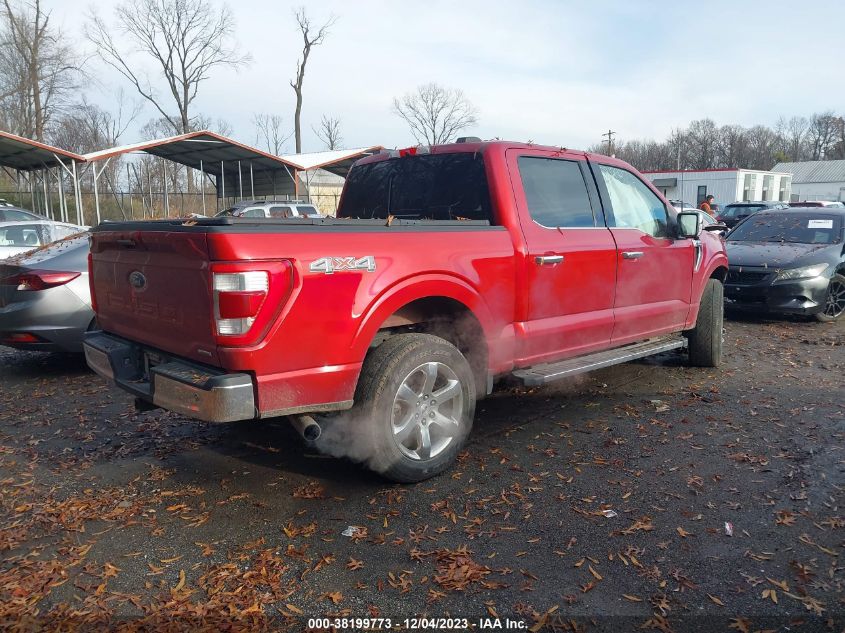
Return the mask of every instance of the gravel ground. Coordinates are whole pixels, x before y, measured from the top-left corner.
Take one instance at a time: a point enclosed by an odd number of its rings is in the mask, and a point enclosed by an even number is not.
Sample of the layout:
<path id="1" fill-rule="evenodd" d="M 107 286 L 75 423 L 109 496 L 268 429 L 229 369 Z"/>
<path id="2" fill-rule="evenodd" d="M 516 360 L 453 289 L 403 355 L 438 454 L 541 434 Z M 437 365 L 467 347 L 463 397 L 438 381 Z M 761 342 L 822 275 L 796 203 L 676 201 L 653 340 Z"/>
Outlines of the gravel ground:
<path id="1" fill-rule="evenodd" d="M 134 413 L 129 397 L 88 372 L 80 357 L 0 351 L 0 627 L 148 630 L 196 628 L 219 630 L 270 628 L 304 630 L 310 618 L 372 618 L 337 630 L 382 629 L 386 622 L 406 630 L 518 629 L 568 631 L 842 631 L 845 624 L 845 510 L 845 385 L 845 325 L 735 317 L 727 322 L 726 363 L 718 371 L 686 368 L 680 356 L 670 355 L 600 371 L 580 380 L 539 389 L 504 389 L 479 404 L 473 436 L 452 472 L 412 487 L 388 484 L 350 462 L 309 453 L 285 421 L 211 425 L 160 412 Z"/>

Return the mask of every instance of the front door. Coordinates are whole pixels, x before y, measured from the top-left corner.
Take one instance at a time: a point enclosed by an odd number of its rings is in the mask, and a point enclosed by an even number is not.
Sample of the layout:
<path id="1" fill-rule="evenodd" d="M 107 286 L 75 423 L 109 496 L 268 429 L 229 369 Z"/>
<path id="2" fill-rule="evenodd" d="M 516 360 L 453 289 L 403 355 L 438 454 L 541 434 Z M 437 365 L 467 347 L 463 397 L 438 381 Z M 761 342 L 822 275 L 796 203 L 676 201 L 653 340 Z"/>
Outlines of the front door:
<path id="1" fill-rule="evenodd" d="M 521 227 L 526 245 L 519 277 L 517 331 L 519 346 L 517 364 L 523 366 L 589 352 L 608 346 L 613 326 L 613 302 L 616 277 L 616 248 L 610 230 L 605 226 L 594 183 L 583 155 L 556 152 L 509 150 L 507 156 Z"/>
<path id="2" fill-rule="evenodd" d="M 694 258 L 694 245 L 692 240 L 674 238 L 674 229 L 665 204 L 654 191 L 633 173 L 620 167 L 594 163 L 593 168 L 604 200 L 609 226 L 618 250 L 618 268 L 614 309 L 614 325 L 611 342 L 619 345 L 682 329 L 686 321 L 690 303 Z"/>

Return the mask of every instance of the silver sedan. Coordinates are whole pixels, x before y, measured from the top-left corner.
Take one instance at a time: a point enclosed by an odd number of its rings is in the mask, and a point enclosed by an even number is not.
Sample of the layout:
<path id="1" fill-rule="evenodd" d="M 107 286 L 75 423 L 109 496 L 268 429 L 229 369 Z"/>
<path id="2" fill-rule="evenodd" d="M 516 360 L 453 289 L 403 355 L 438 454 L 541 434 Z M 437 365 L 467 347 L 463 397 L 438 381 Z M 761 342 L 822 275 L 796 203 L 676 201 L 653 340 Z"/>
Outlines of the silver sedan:
<path id="1" fill-rule="evenodd" d="M 81 352 L 84 333 L 93 327 L 94 323 L 88 280 L 87 258 L 89 247 L 87 234 L 59 241 L 35 251 L 0 261 L 0 344 L 24 350 Z"/>

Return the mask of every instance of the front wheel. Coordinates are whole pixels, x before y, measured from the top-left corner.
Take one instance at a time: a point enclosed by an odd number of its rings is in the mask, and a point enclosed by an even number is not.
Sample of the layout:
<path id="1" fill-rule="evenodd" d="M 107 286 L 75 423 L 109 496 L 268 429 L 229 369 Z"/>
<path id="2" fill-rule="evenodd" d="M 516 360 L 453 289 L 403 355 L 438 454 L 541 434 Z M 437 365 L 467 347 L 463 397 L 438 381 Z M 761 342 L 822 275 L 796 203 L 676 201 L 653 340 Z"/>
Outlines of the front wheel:
<path id="1" fill-rule="evenodd" d="M 823 311 L 816 314 L 815 316 L 818 321 L 825 322 L 833 322 L 839 319 L 845 311 L 845 276 L 838 273 L 832 276 L 828 288 L 825 305 Z"/>
<path id="2" fill-rule="evenodd" d="M 356 394 L 356 405 L 347 417 L 351 432 L 363 434 L 371 450 L 364 461 L 372 469 L 391 480 L 404 483 L 417 482 L 441 473 L 452 464 L 470 432 L 475 410 L 475 385 L 470 365 L 458 349 L 444 339 L 426 334 L 401 334 L 390 338 L 372 352 L 365 361 Z"/>
<path id="3" fill-rule="evenodd" d="M 691 365 L 701 367 L 716 367 L 721 364 L 723 340 L 724 306 L 724 290 L 723 285 L 718 279 L 710 278 L 707 282 L 701 300 L 695 327 L 686 333 L 689 344 L 689 360 Z"/>

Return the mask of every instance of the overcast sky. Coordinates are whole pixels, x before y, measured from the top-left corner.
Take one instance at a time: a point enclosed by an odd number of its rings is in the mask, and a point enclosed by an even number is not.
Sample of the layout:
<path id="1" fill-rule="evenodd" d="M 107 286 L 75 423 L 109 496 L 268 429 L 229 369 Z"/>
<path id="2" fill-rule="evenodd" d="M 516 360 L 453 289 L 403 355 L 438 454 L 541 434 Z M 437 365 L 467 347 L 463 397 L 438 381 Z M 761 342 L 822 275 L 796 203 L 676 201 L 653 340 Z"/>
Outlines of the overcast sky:
<path id="1" fill-rule="evenodd" d="M 306 6 L 316 24 L 333 15 L 338 18 L 324 45 L 312 51 L 304 84 L 303 151 L 324 149 L 311 130 L 323 114 L 341 119 L 344 147 L 411 145 L 414 141 L 404 123 L 391 112 L 392 98 L 430 81 L 461 89 L 479 110 L 479 124 L 467 134 L 583 148 L 600 141 L 602 133 L 613 128 L 619 139 L 660 138 L 695 118 L 710 117 L 720 124 L 773 124 L 779 116 L 845 109 L 845 39 L 839 30 L 845 22 L 845 1 L 636 1 L 570 2 L 562 0 L 484 1 L 311 0 Z M 289 85 L 302 44 L 292 13 L 299 4 L 276 0 L 240 0 L 231 3 L 240 50 L 252 54 L 252 65 L 237 72 L 221 67 L 201 88 L 195 111 L 230 123 L 234 139 L 255 143 L 254 112 L 279 113 L 292 131 L 294 95 Z M 123 85 L 130 95 L 131 86 L 95 59 L 88 63 L 103 85 L 89 93 L 89 100 L 112 110 L 114 90 Z M 68 37 L 82 39 L 82 4 L 71 0 L 47 0 Z M 117 1 L 99 0 L 97 13 L 110 18 Z M 156 115 L 152 107 L 144 108 L 140 124 Z M 134 128 L 121 141 L 142 141 Z"/>

